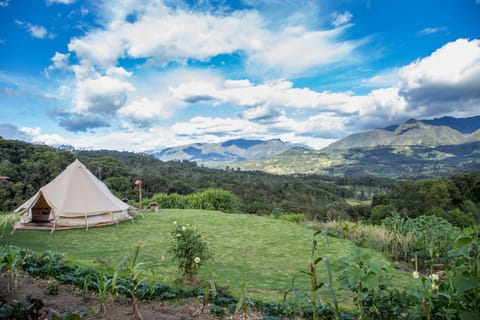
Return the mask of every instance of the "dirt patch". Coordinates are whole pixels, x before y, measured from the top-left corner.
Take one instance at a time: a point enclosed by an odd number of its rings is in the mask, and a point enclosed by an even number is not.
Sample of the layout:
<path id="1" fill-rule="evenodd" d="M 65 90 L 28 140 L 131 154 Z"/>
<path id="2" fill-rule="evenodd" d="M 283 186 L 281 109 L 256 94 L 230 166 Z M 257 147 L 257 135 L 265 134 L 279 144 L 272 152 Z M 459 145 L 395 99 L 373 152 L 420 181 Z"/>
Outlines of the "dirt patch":
<path id="1" fill-rule="evenodd" d="M 129 300 L 123 297 L 117 297 L 113 300 L 106 301 L 107 312 L 104 316 L 100 310 L 100 301 L 97 295 L 91 292 L 83 292 L 77 288 L 65 285 L 58 285 L 58 294 L 54 295 L 47 294 L 47 288 L 52 281 L 39 279 L 35 279 L 25 274 L 19 275 L 17 287 L 10 292 L 7 289 L 8 282 L 6 277 L 0 277 L 0 305 L 6 303 L 12 305 L 17 301 L 25 301 L 32 298 L 40 300 L 44 305 L 41 311 L 41 317 L 38 319 L 53 319 L 55 315 L 63 315 L 68 312 L 82 312 L 82 319 L 103 319 L 107 320 L 120 319 L 138 319 Z M 139 307 L 142 316 L 144 320 L 152 320 L 157 319 L 161 320 L 216 319 L 215 317 L 207 312 L 208 306 L 202 313 L 202 304 L 200 299 L 190 299 L 176 300 L 172 302 L 152 301 L 140 303 Z"/>

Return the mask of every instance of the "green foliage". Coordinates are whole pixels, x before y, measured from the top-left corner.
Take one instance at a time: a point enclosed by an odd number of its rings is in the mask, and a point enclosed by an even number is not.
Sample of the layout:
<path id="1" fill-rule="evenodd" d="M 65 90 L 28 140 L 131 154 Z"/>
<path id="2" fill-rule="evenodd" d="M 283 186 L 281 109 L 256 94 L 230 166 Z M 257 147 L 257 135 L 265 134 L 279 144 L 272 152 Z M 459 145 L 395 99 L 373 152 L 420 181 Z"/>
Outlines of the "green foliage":
<path id="1" fill-rule="evenodd" d="M 56 281 L 51 281 L 53 282 L 49 282 L 45 290 L 48 295 L 58 295 L 59 289 L 58 282 Z"/>
<path id="2" fill-rule="evenodd" d="M 174 228 L 171 233 L 172 239 L 171 237 L 172 244 L 169 250 L 178 262 L 178 267 L 179 271 L 189 282 L 193 282 L 196 278 L 198 271 L 201 266 L 209 257 L 209 253 L 207 243 L 202 238 L 195 227 L 188 225 L 184 226 L 174 222 Z"/>
<path id="3" fill-rule="evenodd" d="M 416 181 L 406 181 L 400 182 L 394 190 L 385 195 L 373 197 L 372 207 L 370 220 L 378 223 L 382 219 L 396 213 L 401 213 L 402 217 L 415 218 L 424 215 L 428 216 L 432 215 L 443 218 L 455 226 L 466 227 L 480 222 L 480 200 L 476 192 L 479 191 L 480 177 L 480 172 L 474 172 L 455 175 L 448 179 L 427 179 Z"/>
<path id="4" fill-rule="evenodd" d="M 295 150 L 285 152 L 275 157 L 262 160 L 240 162 L 231 165 L 246 170 L 261 170 L 281 174 L 314 174 L 342 176 L 351 178 L 375 176 L 395 179 L 437 177 L 444 177 L 459 172 L 479 170 L 478 153 L 480 142 L 472 142 L 459 145 L 425 146 L 416 145 L 410 146 L 384 146 L 331 150 L 322 149 L 313 151 Z"/>
<path id="5" fill-rule="evenodd" d="M 143 203 L 147 204 L 153 202 L 157 203 L 158 207 L 163 208 L 192 209 L 196 209 L 217 210 L 225 212 L 230 212 L 234 210 L 237 203 L 237 199 L 231 192 L 220 189 L 210 188 L 206 190 L 188 195 L 180 195 L 175 193 L 169 194 L 164 193 L 156 194 L 150 199 L 146 199 Z"/>
<path id="6" fill-rule="evenodd" d="M 284 302 L 286 302 L 289 293 L 294 293 L 295 295 L 298 312 L 305 313 L 307 309 L 311 311 L 313 319 L 326 318 L 321 314 L 325 311 L 325 307 L 330 310 L 331 310 L 330 306 L 321 303 L 318 291 L 324 286 L 326 286 L 330 295 L 331 295 L 335 308 L 332 313 L 337 319 L 339 310 L 337 299 L 332 283 L 332 272 L 329 260 L 326 258 L 316 257 L 316 253 L 318 249 L 316 235 L 323 234 L 328 245 L 328 236 L 323 231 L 318 231 L 313 234 L 311 245 L 311 254 L 310 261 L 308 265 L 308 271 L 301 271 L 300 274 L 308 275 L 310 282 L 310 290 L 307 294 L 301 290 L 297 289 L 295 283 L 296 277 L 293 277 L 292 282 L 292 287 L 284 293 Z M 318 269 L 318 264 L 321 262 L 325 263 L 328 279 L 327 283 L 319 282 Z M 308 302 L 305 305 L 305 297 Z"/>
<path id="7" fill-rule="evenodd" d="M 448 251 L 453 248 L 454 242 L 460 231 L 459 229 L 453 226 L 444 219 L 436 216 L 420 216 L 414 219 L 410 219 L 405 222 L 405 229 L 413 233 L 415 239 L 410 248 L 410 256 L 417 255 L 418 258 L 422 265 L 425 264 L 431 266 L 434 264 L 442 263 L 446 263 L 448 259 Z"/>
<path id="8" fill-rule="evenodd" d="M 400 316 L 400 312 L 392 313 L 389 307 L 393 295 L 397 296 L 398 294 L 388 292 L 384 281 L 391 276 L 382 265 L 372 259 L 371 256 L 360 250 L 356 247 L 352 247 L 352 257 L 346 261 L 348 266 L 343 272 L 340 278 L 341 286 L 352 291 L 354 296 L 353 300 L 362 319 L 389 319 Z"/>
<path id="9" fill-rule="evenodd" d="M 304 222 L 306 219 L 305 215 L 300 213 L 296 214 L 293 213 L 289 214 L 283 214 L 275 215 L 274 217 L 277 219 L 281 220 L 295 223 Z"/>
<path id="10" fill-rule="evenodd" d="M 449 287 L 449 294 L 451 298 L 449 304 L 456 309 L 460 318 L 480 318 L 480 228 L 480 224 L 473 227 L 465 229 L 457 238 L 453 249 L 449 251 L 449 255 L 453 260 L 453 268 L 447 275 L 451 281 L 451 286 Z"/>
<path id="11" fill-rule="evenodd" d="M 138 191 L 134 184 L 135 179 L 143 180 L 142 191 L 145 199 L 161 193 L 168 195 L 192 195 L 190 199 L 195 206 L 176 196 L 166 200 L 165 208 L 211 208 L 228 212 L 233 210 L 246 213 L 263 214 L 270 214 L 273 208 L 279 208 L 284 212 L 304 213 L 314 217 L 331 202 L 345 203 L 346 188 L 327 181 L 321 176 L 282 176 L 258 172 L 250 172 L 212 169 L 204 167 L 188 161 L 177 161 L 163 162 L 150 155 L 137 153 L 102 150 L 98 151 L 78 151 L 72 152 L 16 141 L 4 140 L 0 138 L 0 175 L 10 176 L 10 180 L 0 182 L 0 211 L 12 210 L 34 194 L 38 189 L 50 181 L 76 158 L 83 162 L 92 173 L 105 182 L 112 192 L 120 198 L 138 199 Z"/>

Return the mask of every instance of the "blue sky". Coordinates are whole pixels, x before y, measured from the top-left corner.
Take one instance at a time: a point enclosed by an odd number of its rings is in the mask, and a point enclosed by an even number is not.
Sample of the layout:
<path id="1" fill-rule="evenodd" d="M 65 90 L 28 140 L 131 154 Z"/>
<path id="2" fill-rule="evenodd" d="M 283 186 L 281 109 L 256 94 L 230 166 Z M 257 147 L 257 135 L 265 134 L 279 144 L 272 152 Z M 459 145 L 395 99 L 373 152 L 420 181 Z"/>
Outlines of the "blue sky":
<path id="1" fill-rule="evenodd" d="M 424 119 L 445 116 L 469 117 L 480 114 L 480 0 L 407 0 L 397 1 L 375 0 L 320 0 L 314 1 L 272 0 L 202 1 L 150 0 L 97 1 L 64 0 L 0 0 L 0 137 L 49 144 L 69 144 L 78 148 L 141 151 L 156 151 L 166 147 L 197 142 L 219 142 L 237 138 L 270 139 L 276 138 L 320 148 L 349 134 L 400 123 L 411 118 Z"/>

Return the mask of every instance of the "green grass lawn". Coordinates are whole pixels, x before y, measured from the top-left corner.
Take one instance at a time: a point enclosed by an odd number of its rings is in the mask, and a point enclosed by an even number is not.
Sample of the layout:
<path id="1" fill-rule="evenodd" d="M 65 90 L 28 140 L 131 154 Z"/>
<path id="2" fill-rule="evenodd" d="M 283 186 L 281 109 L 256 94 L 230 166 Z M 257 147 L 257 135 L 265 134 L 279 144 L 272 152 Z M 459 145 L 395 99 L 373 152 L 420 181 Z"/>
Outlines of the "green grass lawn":
<path id="1" fill-rule="evenodd" d="M 7 232 L 0 240 L 0 244 L 9 244 L 41 251 L 51 250 L 64 253 L 67 261 L 71 263 L 108 270 L 123 257 L 133 255 L 136 247 L 141 246 L 139 261 L 145 262 L 153 272 L 151 276 L 154 280 L 173 284 L 178 277 L 176 264 L 168 252 L 170 241 L 170 233 L 173 228 L 173 222 L 195 225 L 208 244 L 213 256 L 200 270 L 200 278 L 204 280 L 215 280 L 220 286 L 226 286 L 235 293 L 239 292 L 244 282 L 247 286 L 249 295 L 264 300 L 280 300 L 284 292 L 291 287 L 292 277 L 302 270 L 307 271 L 308 263 L 310 258 L 313 230 L 289 222 L 252 215 L 240 214 L 229 214 L 213 211 L 171 209 L 145 214 L 145 218 L 137 217 L 135 223 L 125 222 L 115 226 L 92 228 L 87 231 L 83 229 L 56 231 L 52 234 L 48 231 L 16 230 L 12 236 Z M 318 255 L 330 259 L 335 277 L 339 276 L 345 265 L 342 260 L 350 256 L 352 242 L 330 237 L 328 246 L 322 237 L 318 236 Z M 407 286 L 414 281 L 410 274 L 398 271 L 382 254 L 372 250 L 365 249 L 388 268 L 393 276 L 392 284 L 397 287 Z M 350 292 L 338 290 L 339 299 L 345 307 L 351 304 Z M 308 279 L 304 277 L 298 277 L 298 284 L 307 289 Z M 319 264 L 321 276 L 326 279 L 324 264 Z M 326 291 L 321 294 L 328 300 Z"/>

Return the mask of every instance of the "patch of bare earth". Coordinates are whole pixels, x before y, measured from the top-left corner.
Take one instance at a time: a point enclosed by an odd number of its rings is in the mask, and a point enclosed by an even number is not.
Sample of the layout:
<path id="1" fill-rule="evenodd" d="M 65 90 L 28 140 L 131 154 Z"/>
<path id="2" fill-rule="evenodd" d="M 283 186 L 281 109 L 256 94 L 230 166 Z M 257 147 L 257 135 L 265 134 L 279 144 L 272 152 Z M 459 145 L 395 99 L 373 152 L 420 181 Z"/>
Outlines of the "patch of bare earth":
<path id="1" fill-rule="evenodd" d="M 92 292 L 84 292 L 76 288 L 66 285 L 59 285 L 58 295 L 48 295 L 47 288 L 51 281 L 40 279 L 35 279 L 28 275 L 23 274 L 18 277 L 17 287 L 8 292 L 8 281 L 6 277 L 0 277 L 0 305 L 6 303 L 12 305 L 17 301 L 25 301 L 29 297 L 37 299 L 43 302 L 43 306 L 40 319 L 52 319 L 56 315 L 62 315 L 68 312 L 83 311 L 82 319 L 103 319 L 107 320 L 120 319 L 140 319 L 134 312 L 132 305 L 129 299 L 122 297 L 115 297 L 115 299 L 106 302 L 106 312 L 105 314 L 100 311 L 100 301 L 97 296 Z M 161 320 L 200 319 L 216 319 L 217 318 L 207 312 L 208 306 L 202 309 L 202 302 L 198 299 L 193 298 L 171 301 L 172 302 L 152 301 L 138 303 L 143 320 L 150 320 L 157 319 Z M 257 318 L 252 316 L 250 319 Z"/>

